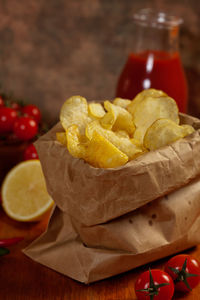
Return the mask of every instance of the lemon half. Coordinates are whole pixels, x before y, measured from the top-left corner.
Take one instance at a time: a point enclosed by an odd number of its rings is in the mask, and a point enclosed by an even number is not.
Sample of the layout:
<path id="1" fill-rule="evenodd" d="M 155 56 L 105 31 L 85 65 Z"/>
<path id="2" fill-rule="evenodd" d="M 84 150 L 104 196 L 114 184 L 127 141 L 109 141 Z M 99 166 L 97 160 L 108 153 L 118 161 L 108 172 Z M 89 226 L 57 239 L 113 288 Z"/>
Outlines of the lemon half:
<path id="1" fill-rule="evenodd" d="M 39 160 L 29 160 L 20 163 L 10 170 L 3 182 L 2 189 L 2 204 L 3 208 L 8 216 L 15 220 L 20 221 L 33 221 L 40 220 L 43 216 L 52 206 L 54 202 L 48 193 L 46 187 L 45 181 L 40 162 Z"/>

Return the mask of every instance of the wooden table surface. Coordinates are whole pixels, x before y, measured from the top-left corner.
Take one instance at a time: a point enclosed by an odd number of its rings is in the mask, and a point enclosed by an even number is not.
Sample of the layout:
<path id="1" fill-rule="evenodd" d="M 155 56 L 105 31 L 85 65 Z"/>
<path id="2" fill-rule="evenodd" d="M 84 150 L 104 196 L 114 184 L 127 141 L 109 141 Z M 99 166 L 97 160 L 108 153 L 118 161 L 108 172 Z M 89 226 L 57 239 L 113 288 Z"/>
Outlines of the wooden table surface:
<path id="1" fill-rule="evenodd" d="M 167 260 L 167 258 L 119 275 L 99 282 L 88 285 L 81 284 L 69 278 L 35 262 L 23 254 L 21 250 L 44 231 L 47 225 L 48 217 L 37 223 L 24 223 L 16 222 L 7 217 L 0 207 L 0 238 L 9 238 L 17 236 L 24 236 L 24 240 L 17 244 L 9 247 L 10 254 L 0 258 L 0 300 L 30 300 L 34 299 L 41 300 L 107 300 L 132 300 L 136 299 L 134 291 L 134 283 L 137 277 L 142 271 L 147 270 L 149 266 L 152 268 L 162 268 Z M 200 285 L 187 295 L 176 294 L 173 299 L 185 299 L 196 300 L 200 299 Z M 200 245 L 184 252 L 192 254 L 195 258 L 200 259 Z"/>

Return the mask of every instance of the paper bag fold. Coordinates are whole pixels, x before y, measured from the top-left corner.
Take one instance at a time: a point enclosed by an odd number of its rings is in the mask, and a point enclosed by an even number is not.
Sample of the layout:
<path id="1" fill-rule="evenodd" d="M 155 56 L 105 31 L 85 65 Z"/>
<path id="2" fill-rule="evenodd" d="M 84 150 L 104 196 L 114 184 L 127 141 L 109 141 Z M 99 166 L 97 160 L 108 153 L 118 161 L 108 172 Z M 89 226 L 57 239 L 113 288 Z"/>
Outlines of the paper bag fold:
<path id="1" fill-rule="evenodd" d="M 193 246 L 200 242 L 199 230 L 200 226 L 200 180 L 198 179 L 186 186 L 170 194 L 166 197 L 161 198 L 148 204 L 134 212 L 107 223 L 90 227 L 83 227 L 76 223 L 76 230 L 72 224 L 69 214 L 62 212 L 57 206 L 55 209 L 46 232 L 29 246 L 25 251 L 26 254 L 35 260 L 57 271 L 81 282 L 88 283 L 109 277 L 129 270 L 144 264 L 183 250 Z"/>
<path id="2" fill-rule="evenodd" d="M 68 211 L 69 214 L 76 219 L 81 219 L 82 223 L 88 226 L 103 223 L 125 214 L 186 184 L 191 180 L 200 174 L 200 131 L 199 129 L 193 134 L 170 145 L 143 155 L 121 167 L 113 169 L 104 169 L 94 168 L 80 159 L 73 158 L 69 153 L 65 146 L 56 141 L 56 132 L 61 131 L 62 127 L 58 124 L 35 144 L 40 157 L 49 193 L 62 211 Z M 184 115 L 184 123 L 191 123 L 198 128 L 200 128 L 200 120 Z"/>

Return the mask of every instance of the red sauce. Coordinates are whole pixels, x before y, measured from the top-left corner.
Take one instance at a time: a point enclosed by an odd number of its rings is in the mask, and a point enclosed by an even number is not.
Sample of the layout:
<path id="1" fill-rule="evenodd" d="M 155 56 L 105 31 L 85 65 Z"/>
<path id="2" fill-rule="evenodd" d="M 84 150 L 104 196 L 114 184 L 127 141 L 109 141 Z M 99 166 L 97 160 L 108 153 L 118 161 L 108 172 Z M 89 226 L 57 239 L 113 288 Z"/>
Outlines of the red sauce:
<path id="1" fill-rule="evenodd" d="M 188 92 L 186 79 L 178 52 L 172 55 L 166 52 L 162 51 L 146 51 L 141 53 L 135 54 L 132 53 L 130 54 L 118 81 L 116 96 L 129 99 L 133 99 L 138 93 L 144 89 L 151 88 L 159 89 L 165 92 L 174 99 L 175 99 L 178 105 L 180 111 L 185 113 L 187 110 L 187 96 Z"/>

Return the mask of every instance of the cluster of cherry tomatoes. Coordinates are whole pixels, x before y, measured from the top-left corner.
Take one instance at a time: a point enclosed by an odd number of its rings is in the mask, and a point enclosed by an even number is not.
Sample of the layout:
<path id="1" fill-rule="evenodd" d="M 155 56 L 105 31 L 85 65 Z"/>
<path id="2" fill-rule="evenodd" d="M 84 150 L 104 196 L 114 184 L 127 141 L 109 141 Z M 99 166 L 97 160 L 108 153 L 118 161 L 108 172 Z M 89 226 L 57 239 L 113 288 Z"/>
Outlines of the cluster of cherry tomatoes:
<path id="1" fill-rule="evenodd" d="M 168 300 L 172 299 L 175 290 L 185 292 L 189 292 L 199 284 L 200 280 L 200 263 L 194 258 L 189 255 L 181 254 L 173 257 L 168 261 L 166 265 L 164 270 L 154 269 L 144 272 L 139 276 L 135 284 L 135 289 L 136 295 L 139 300 Z"/>
<path id="2" fill-rule="evenodd" d="M 38 159 L 38 155 L 34 146 L 31 142 L 35 139 L 38 133 L 41 120 L 41 113 L 39 109 L 36 105 L 31 104 L 25 105 L 21 105 L 16 101 L 9 100 L 5 99 L 0 95 L 0 136 L 9 139 L 11 136 L 13 140 L 18 140 L 24 142 L 30 142 L 30 143 L 25 151 L 24 156 L 24 160 L 31 159 Z"/>
<path id="3" fill-rule="evenodd" d="M 12 132 L 16 135 L 16 137 L 23 141 L 31 140 L 31 139 L 35 137 L 38 132 L 38 126 L 41 119 L 41 115 L 40 111 L 37 106 L 33 105 L 29 105 L 21 106 L 16 102 L 5 103 L 1 96 L 0 98 L 0 134 L 4 134 Z"/>

